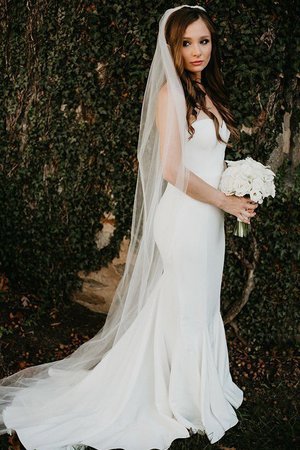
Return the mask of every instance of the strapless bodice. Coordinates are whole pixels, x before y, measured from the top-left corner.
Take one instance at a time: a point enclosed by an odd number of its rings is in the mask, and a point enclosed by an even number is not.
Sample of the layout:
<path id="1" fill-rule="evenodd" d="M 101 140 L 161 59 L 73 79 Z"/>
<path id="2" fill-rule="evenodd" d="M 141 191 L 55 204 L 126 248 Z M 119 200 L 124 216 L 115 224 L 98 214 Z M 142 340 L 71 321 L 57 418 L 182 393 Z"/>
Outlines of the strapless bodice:
<path id="1" fill-rule="evenodd" d="M 217 188 L 219 184 L 220 178 L 224 169 L 224 160 L 226 144 L 228 141 L 230 133 L 224 120 L 219 128 L 220 135 L 226 143 L 220 142 L 217 140 L 215 128 L 213 120 L 209 118 L 205 119 L 199 119 L 192 123 L 195 131 L 195 132 L 192 138 L 188 140 L 189 135 L 187 130 L 186 133 L 186 144 L 184 162 L 185 166 L 197 175 L 213 186 Z"/>

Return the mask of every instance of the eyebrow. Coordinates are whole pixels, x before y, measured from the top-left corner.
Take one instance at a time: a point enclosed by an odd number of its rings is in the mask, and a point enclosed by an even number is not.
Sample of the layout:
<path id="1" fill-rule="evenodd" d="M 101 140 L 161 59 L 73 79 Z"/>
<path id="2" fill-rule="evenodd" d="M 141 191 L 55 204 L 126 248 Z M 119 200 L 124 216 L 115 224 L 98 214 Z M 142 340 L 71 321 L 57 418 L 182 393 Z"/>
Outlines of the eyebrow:
<path id="1" fill-rule="evenodd" d="M 201 36 L 200 39 L 209 38 L 211 37 L 208 35 L 204 35 L 206 36 Z M 183 39 L 188 40 L 192 40 L 192 38 L 188 37 L 183 37 Z"/>

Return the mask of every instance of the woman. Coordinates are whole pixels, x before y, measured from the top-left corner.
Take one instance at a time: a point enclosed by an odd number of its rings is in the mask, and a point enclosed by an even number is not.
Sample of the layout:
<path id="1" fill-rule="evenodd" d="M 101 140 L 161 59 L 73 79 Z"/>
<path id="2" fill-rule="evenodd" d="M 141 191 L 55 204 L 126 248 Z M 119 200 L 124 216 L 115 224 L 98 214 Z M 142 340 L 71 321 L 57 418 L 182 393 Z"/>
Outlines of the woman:
<path id="1" fill-rule="evenodd" d="M 105 324 L 96 336 L 63 360 L 28 368 L 2 380 L 0 386 L 0 433 L 15 431 L 27 450 L 64 450 L 89 446 L 100 450 L 118 448 L 133 450 L 167 449 L 175 438 L 186 438 L 197 432 L 207 435 L 212 443 L 218 441 L 228 429 L 237 423 L 235 409 L 242 403 L 243 393 L 233 382 L 230 374 L 226 341 L 220 310 L 220 292 L 224 255 L 224 210 L 248 223 L 255 214 L 256 204 L 247 199 L 225 195 L 217 189 L 224 166 L 224 153 L 230 132 L 236 133 L 227 104 L 218 63 L 216 32 L 204 8 L 183 6 L 166 11 L 160 22 L 158 39 L 144 97 L 138 147 L 139 169 L 134 206 L 131 240 L 124 274 L 116 293 Z"/>

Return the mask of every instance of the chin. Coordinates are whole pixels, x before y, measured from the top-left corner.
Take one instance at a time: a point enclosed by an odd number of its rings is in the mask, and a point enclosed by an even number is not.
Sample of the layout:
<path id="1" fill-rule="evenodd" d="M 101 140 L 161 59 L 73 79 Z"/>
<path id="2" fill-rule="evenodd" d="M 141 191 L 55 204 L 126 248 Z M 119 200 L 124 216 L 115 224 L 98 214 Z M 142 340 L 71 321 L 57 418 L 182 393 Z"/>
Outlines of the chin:
<path id="1" fill-rule="evenodd" d="M 187 69 L 191 74 L 195 74 L 195 75 L 199 73 L 200 71 L 200 74 L 203 70 L 203 67 L 200 68 L 202 69 L 197 69 L 193 67 L 191 69 Z"/>

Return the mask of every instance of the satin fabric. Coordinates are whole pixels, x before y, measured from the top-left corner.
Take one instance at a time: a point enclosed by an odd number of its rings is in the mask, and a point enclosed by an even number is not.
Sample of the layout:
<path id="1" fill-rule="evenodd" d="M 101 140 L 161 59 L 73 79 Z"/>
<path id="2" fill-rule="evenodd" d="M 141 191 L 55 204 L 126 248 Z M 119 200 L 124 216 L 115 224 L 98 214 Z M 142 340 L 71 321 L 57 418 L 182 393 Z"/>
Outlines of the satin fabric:
<path id="1" fill-rule="evenodd" d="M 197 432 L 207 435 L 211 443 L 217 442 L 227 430 L 238 422 L 235 410 L 242 404 L 243 393 L 233 381 L 230 373 L 225 332 L 220 310 L 220 293 L 223 269 L 225 244 L 223 211 L 211 205 L 197 201 L 168 183 L 155 212 L 153 233 L 163 264 L 162 273 L 149 295 L 149 299 L 127 331 L 97 365 L 90 370 L 59 370 L 50 367 L 48 377 L 25 389 L 18 391 L 12 403 L 3 411 L 3 420 L 8 429 L 15 430 L 26 450 L 61 450 L 82 449 L 89 446 L 99 450 L 109 450 L 117 448 L 132 450 L 168 449 L 172 441 L 178 438 L 186 438 Z M 186 139 L 185 165 L 217 189 L 224 167 L 225 144 L 217 141 L 213 120 L 207 118 L 194 121 L 195 134 L 191 140 Z M 224 121 L 220 127 L 220 133 L 226 141 L 229 137 L 229 132 Z"/>

